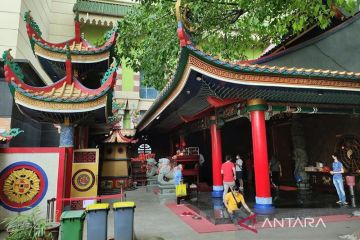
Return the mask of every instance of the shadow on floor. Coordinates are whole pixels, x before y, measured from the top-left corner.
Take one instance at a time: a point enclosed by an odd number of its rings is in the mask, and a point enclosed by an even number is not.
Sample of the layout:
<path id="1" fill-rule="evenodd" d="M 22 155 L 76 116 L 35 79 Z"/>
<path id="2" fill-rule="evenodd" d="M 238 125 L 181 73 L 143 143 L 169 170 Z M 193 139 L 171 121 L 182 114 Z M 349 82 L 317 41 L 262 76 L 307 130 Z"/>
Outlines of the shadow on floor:
<path id="1" fill-rule="evenodd" d="M 338 198 L 336 194 L 309 190 L 301 190 L 289 191 L 275 190 L 272 192 L 273 200 L 273 204 L 276 210 L 274 214 L 265 216 L 257 215 L 257 221 L 261 221 L 266 218 L 270 219 L 279 218 L 297 218 L 314 217 L 334 215 L 351 214 L 355 209 L 350 206 L 341 206 L 337 204 Z M 196 196 L 190 197 L 186 202 L 191 205 L 189 207 L 203 217 L 207 218 L 210 221 L 215 224 L 224 224 L 231 223 L 229 216 L 222 202 L 222 198 L 212 198 L 209 192 L 199 193 L 198 198 Z M 255 195 L 254 191 L 245 191 L 244 197 L 250 209 L 254 205 Z M 359 200 L 356 205 L 360 205 Z"/>

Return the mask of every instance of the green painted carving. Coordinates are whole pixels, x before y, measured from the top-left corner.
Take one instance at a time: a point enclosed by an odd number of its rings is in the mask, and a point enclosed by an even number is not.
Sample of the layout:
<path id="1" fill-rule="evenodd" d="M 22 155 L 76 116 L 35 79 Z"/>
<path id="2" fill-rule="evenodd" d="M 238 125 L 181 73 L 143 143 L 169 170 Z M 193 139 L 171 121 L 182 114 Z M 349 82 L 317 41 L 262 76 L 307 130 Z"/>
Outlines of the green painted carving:
<path id="1" fill-rule="evenodd" d="M 19 134 L 23 132 L 24 132 L 24 131 L 18 128 L 13 128 L 1 134 L 4 137 L 15 137 Z"/>
<path id="2" fill-rule="evenodd" d="M 118 62 L 115 57 L 113 57 L 113 61 L 110 68 L 106 71 L 102 79 L 101 80 L 101 85 L 103 85 L 111 75 L 112 74 L 117 70 L 118 66 Z"/>
<path id="3" fill-rule="evenodd" d="M 70 48 L 68 44 L 66 44 L 66 55 L 68 60 L 71 60 L 71 53 Z"/>
<path id="4" fill-rule="evenodd" d="M 42 35 L 42 33 L 39 27 L 35 21 L 33 19 L 30 14 L 31 11 L 27 11 L 26 13 L 25 11 L 24 17 L 24 21 L 28 22 L 36 33 L 40 36 Z"/>
<path id="5" fill-rule="evenodd" d="M 77 12 L 76 11 L 74 21 L 79 22 L 79 13 Z"/>
<path id="6" fill-rule="evenodd" d="M 13 59 L 10 54 L 11 49 L 7 50 L 5 50 L 2 55 L 2 57 L 6 65 L 8 65 L 14 73 L 19 79 L 23 81 L 24 80 L 24 76 L 21 69 L 19 65 L 13 61 Z"/>

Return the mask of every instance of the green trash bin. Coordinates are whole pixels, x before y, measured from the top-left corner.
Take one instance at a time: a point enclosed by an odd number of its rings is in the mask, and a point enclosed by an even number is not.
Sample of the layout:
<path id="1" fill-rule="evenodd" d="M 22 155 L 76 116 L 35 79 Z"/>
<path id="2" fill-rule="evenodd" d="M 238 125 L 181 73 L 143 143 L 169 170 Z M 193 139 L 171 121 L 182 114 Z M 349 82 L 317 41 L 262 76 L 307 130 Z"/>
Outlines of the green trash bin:
<path id="1" fill-rule="evenodd" d="M 83 224 L 85 216 L 85 211 L 81 210 L 75 210 L 73 211 L 64 211 L 61 216 L 61 224 L 60 228 L 61 236 L 61 240 L 82 240 L 83 236 Z"/>
<path id="2" fill-rule="evenodd" d="M 92 204 L 88 206 L 87 206 L 86 210 L 87 214 L 86 213 L 87 229 L 87 240 L 107 240 L 107 217 L 109 209 L 109 204 L 107 203 L 101 203 L 97 204 Z"/>
<path id="3" fill-rule="evenodd" d="M 135 203 L 133 202 L 117 202 L 113 204 L 114 214 L 114 230 L 115 240 L 133 240 L 134 230 L 134 215 Z"/>

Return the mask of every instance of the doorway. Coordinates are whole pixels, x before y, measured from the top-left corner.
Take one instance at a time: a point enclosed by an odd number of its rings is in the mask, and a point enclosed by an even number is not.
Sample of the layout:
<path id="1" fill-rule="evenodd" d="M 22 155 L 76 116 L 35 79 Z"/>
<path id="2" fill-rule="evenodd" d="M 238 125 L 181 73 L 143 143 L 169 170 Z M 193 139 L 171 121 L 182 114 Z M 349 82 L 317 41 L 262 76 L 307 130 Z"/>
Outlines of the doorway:
<path id="1" fill-rule="evenodd" d="M 272 136 L 273 152 L 277 157 L 281 165 L 282 171 L 282 175 L 280 178 L 280 183 L 288 185 L 294 185 L 295 181 L 294 174 L 295 164 L 292 158 L 292 148 L 291 127 L 291 123 L 282 123 L 280 124 L 274 125 L 271 127 L 272 131 Z M 269 155 L 269 160 L 271 157 Z"/>

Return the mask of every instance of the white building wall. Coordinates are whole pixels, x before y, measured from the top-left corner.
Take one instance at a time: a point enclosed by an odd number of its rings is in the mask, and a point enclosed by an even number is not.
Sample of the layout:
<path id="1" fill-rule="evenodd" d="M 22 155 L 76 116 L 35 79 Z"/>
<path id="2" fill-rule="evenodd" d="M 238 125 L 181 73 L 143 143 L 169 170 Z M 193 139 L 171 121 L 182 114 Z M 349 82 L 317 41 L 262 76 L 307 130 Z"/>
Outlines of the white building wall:
<path id="1" fill-rule="evenodd" d="M 16 54 L 16 49 L 18 33 L 19 23 L 19 16 L 20 12 L 21 0 L 1 0 L 0 17 L 0 53 L 2 54 L 3 51 L 9 49 L 9 48 L 13 49 L 13 54 Z"/>
<path id="2" fill-rule="evenodd" d="M 62 42 L 71 38 L 74 37 L 75 33 L 74 22 L 74 18 L 73 7 L 77 0 L 52 0 L 52 4 L 51 9 L 52 17 L 50 23 L 50 29 L 49 42 Z"/>
<path id="3" fill-rule="evenodd" d="M 45 83 L 51 83 L 50 79 L 41 67 L 38 61 L 32 51 L 31 48 L 26 31 L 26 24 L 23 19 L 26 11 L 31 10 L 31 15 L 39 26 L 42 32 L 42 37 L 46 40 L 52 42 L 62 42 L 74 36 L 74 15 L 72 9 L 76 0 L 1 0 L 0 17 L 0 53 L 10 48 L 12 49 L 12 56 L 17 59 L 28 59 L 43 79 Z"/>

